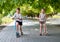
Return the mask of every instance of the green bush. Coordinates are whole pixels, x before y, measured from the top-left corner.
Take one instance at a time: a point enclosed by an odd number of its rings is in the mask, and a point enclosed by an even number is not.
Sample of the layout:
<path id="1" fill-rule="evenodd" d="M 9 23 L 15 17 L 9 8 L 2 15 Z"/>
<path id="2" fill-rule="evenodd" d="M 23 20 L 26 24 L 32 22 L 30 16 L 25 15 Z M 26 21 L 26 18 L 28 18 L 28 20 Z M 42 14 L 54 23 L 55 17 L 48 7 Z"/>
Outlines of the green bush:
<path id="1" fill-rule="evenodd" d="M 0 26 L 2 22 L 2 19 L 3 15 L 1 13 L 0 16 Z"/>
<path id="2" fill-rule="evenodd" d="M 2 21 L 0 18 L 0 24 L 1 26 Z"/>
<path id="3" fill-rule="evenodd" d="M 11 18 L 5 17 L 3 18 L 2 19 L 2 24 L 6 24 L 12 22 L 13 20 Z"/>

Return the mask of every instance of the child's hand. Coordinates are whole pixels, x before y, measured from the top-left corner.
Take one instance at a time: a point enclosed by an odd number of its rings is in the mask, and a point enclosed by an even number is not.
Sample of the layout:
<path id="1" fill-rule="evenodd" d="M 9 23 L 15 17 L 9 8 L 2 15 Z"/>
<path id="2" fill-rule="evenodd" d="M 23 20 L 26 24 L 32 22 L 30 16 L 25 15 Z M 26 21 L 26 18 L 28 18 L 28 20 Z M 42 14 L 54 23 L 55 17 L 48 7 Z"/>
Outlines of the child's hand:
<path id="1" fill-rule="evenodd" d="M 12 19 L 14 19 L 13 17 Z"/>
<path id="2" fill-rule="evenodd" d="M 20 21 L 20 18 L 16 18 L 19 19 Z"/>
<path id="3" fill-rule="evenodd" d="M 23 20 L 19 18 L 17 18 L 20 20 Z"/>

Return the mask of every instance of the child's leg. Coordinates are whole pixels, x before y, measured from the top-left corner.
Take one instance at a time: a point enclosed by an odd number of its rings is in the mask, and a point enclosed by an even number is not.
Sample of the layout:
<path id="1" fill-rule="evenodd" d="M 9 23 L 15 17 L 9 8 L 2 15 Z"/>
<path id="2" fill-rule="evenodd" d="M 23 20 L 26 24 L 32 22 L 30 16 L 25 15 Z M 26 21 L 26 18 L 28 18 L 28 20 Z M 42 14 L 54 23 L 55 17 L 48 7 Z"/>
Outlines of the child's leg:
<path id="1" fill-rule="evenodd" d="M 40 34 L 42 34 L 42 28 L 43 24 L 40 23 Z"/>
<path id="2" fill-rule="evenodd" d="M 22 36 L 23 34 L 22 29 L 22 25 L 20 25 L 20 30 Z"/>
<path id="3" fill-rule="evenodd" d="M 20 32 L 22 32 L 22 26 L 20 24 Z"/>
<path id="4" fill-rule="evenodd" d="M 19 25 L 17 21 L 16 23 L 16 32 L 20 33 L 19 32 Z"/>
<path id="5" fill-rule="evenodd" d="M 16 37 L 20 37 L 19 32 L 19 25 L 17 21 L 16 23 Z"/>
<path id="6" fill-rule="evenodd" d="M 43 24 L 44 28 L 44 33 L 47 33 L 47 30 L 46 23 Z"/>

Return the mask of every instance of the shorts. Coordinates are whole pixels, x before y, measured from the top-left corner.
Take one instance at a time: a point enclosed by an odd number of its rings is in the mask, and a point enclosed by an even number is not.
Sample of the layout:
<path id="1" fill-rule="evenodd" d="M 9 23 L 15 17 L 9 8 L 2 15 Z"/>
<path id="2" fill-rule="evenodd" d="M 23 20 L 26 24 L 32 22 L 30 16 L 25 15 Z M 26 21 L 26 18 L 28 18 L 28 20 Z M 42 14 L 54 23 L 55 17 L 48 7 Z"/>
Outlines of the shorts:
<path id="1" fill-rule="evenodd" d="M 45 24 L 47 22 L 43 21 L 40 21 L 41 24 Z"/>
<path id="2" fill-rule="evenodd" d="M 22 25 L 22 22 L 17 21 L 15 22 L 18 22 L 19 25 Z"/>

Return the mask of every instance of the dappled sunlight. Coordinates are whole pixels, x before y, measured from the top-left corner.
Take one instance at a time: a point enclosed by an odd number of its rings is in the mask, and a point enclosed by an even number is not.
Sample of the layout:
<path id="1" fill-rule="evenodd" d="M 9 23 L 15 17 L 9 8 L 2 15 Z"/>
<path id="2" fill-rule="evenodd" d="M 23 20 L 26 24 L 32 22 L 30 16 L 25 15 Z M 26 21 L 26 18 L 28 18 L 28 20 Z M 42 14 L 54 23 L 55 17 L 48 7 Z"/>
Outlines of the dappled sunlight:
<path id="1" fill-rule="evenodd" d="M 23 26 L 33 26 L 39 24 L 39 21 L 27 20 L 23 20 Z M 51 24 L 56 25 L 60 25 L 60 20 L 58 18 L 57 20 L 55 19 L 51 20 L 50 20 L 45 23 L 47 24 Z M 12 22 L 6 26 L 15 26 L 15 21 Z M 58 21 L 58 22 L 57 23 L 57 21 Z"/>
<path id="2" fill-rule="evenodd" d="M 40 23 L 36 21 L 35 23 L 33 20 L 23 20 L 23 26 L 32 26 L 36 24 L 38 24 Z M 11 22 L 8 26 L 14 26 L 15 25 L 15 21 Z"/>
<path id="3" fill-rule="evenodd" d="M 23 22 L 23 25 L 26 26 L 31 26 L 36 24 L 40 24 L 38 22 L 30 21 L 29 21 L 26 23 Z"/>

